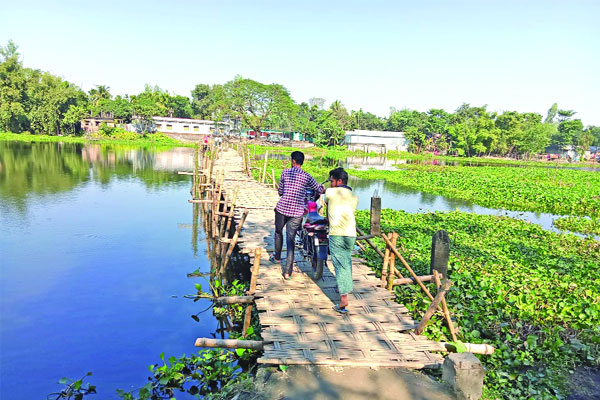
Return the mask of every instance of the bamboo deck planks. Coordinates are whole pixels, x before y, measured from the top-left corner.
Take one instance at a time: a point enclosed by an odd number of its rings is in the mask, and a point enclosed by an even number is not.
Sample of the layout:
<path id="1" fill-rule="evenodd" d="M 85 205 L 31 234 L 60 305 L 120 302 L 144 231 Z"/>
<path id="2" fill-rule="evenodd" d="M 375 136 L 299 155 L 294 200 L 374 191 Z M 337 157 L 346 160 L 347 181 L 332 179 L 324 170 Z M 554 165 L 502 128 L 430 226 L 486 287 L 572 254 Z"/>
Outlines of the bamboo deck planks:
<path id="1" fill-rule="evenodd" d="M 331 309 L 339 299 L 333 267 L 329 262 L 322 277 L 317 283 L 310 276 L 312 269 L 297 250 L 292 280 L 283 280 L 280 265 L 270 263 L 264 250 L 261 257 L 256 289 L 256 307 L 259 312 L 263 339 L 269 343 L 265 344 L 263 357 L 259 359 L 259 363 L 424 368 L 441 366 L 443 357 L 430 351 L 443 351 L 443 345 L 408 332 L 417 326 L 405 306 L 395 302 L 393 293 L 381 287 L 381 283 L 372 270 L 359 259 L 353 259 L 353 272 L 354 290 L 349 296 L 349 314 L 342 315 Z M 224 173 L 223 187 L 226 193 L 232 193 L 238 187 L 237 208 L 249 210 L 238 244 L 243 253 L 247 253 L 253 260 L 253 248 L 273 249 L 274 208 L 279 197 L 272 184 L 260 184 L 244 173 L 242 159 L 234 150 L 227 150 L 215 163 L 215 174 Z M 240 218 L 241 211 L 236 211 L 235 218 Z"/>

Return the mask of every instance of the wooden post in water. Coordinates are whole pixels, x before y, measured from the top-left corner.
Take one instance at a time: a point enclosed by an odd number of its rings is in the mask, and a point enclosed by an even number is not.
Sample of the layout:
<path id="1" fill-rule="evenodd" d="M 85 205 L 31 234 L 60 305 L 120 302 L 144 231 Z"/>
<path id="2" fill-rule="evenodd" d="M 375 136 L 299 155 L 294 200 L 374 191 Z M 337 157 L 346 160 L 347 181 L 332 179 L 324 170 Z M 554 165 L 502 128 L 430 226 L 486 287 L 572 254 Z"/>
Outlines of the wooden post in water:
<path id="1" fill-rule="evenodd" d="M 254 263 L 253 265 L 249 290 L 247 294 L 251 296 L 255 294 L 257 281 L 260 264 L 261 258 L 262 248 L 255 249 Z M 245 316 L 244 320 L 242 333 L 244 338 L 247 336 L 247 331 L 250 326 L 253 306 L 251 303 L 246 308 L 245 312 Z"/>
<path id="2" fill-rule="evenodd" d="M 445 277 L 448 277 L 448 269 L 449 251 L 450 241 L 448 233 L 442 229 L 433 234 L 432 241 L 430 269 L 430 274 L 433 274 L 434 269 Z"/>
<path id="3" fill-rule="evenodd" d="M 373 235 L 379 235 L 381 232 L 381 197 L 371 197 L 370 220 L 370 233 Z"/>
<path id="4" fill-rule="evenodd" d="M 232 254 L 235 246 L 237 243 L 239 236 L 241 230 L 250 210 L 244 209 L 243 213 L 235 232 L 233 237 L 229 243 L 227 252 L 221 269 L 224 272 L 228 264 Z"/>
<path id="5" fill-rule="evenodd" d="M 227 240 L 231 226 L 231 224 L 234 218 L 235 206 L 236 205 L 239 186 L 236 186 L 233 197 L 225 229 L 222 235 L 220 236 Z"/>

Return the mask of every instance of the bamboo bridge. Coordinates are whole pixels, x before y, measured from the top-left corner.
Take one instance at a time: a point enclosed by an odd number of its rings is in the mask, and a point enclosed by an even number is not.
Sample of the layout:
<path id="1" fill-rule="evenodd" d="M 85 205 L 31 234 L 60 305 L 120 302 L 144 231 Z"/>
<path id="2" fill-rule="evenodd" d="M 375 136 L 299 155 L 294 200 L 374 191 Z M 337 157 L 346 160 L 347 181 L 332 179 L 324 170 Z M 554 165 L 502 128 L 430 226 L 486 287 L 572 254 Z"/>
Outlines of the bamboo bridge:
<path id="1" fill-rule="evenodd" d="M 270 176 L 271 184 L 260 183 L 251 176 L 250 153 L 240 145 L 237 151 L 231 148 L 215 150 L 193 174 L 192 203 L 199 203 L 214 217 L 205 224 L 217 239 L 216 252 L 222 256 L 220 264 L 221 271 L 226 268 L 234 248 L 250 257 L 252 276 L 249 294 L 231 302 L 248 303 L 244 331 L 249 326 L 252 307 L 256 307 L 262 329 L 262 341 L 225 340 L 197 338 L 196 347 L 231 347 L 263 349 L 263 355 L 257 361 L 264 364 L 352 366 L 422 368 L 440 368 L 444 360 L 440 353 L 452 351 L 452 344 L 431 341 L 415 332 L 422 332 L 425 321 L 421 321 L 422 326 L 412 319 L 406 307 L 394 301 L 393 284 L 417 283 L 426 291 L 432 301 L 427 320 L 436 310 L 443 311 L 451 327 L 444 296 L 450 284 L 439 289 L 435 299 L 423 285 L 422 281 L 433 280 L 431 276 L 404 278 L 388 260 L 396 254 L 405 262 L 395 248 L 386 247 L 385 254 L 378 250 L 386 258 L 387 280 L 378 279 L 372 269 L 360 258 L 353 258 L 353 276 L 354 290 L 349 296 L 349 313 L 342 315 L 331 309 L 340 300 L 333 267 L 329 261 L 320 280 L 316 281 L 311 277 L 312 268 L 299 251 L 295 251 L 296 257 L 292 280 L 283 280 L 281 266 L 268 261 L 268 253 L 274 250 L 274 209 L 278 199 L 274 175 L 261 168 L 261 176 Z M 490 353 L 494 349 L 486 345 L 468 345 L 471 352 Z M 231 238 L 227 235 L 233 220 L 237 227 Z"/>

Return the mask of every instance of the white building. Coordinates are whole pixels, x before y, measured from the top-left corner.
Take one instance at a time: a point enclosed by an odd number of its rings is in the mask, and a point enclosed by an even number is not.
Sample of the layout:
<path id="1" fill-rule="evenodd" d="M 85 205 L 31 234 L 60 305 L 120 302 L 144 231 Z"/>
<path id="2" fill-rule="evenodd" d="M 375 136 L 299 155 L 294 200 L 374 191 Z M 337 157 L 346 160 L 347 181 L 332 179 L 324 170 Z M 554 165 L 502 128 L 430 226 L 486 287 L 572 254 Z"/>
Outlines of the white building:
<path id="1" fill-rule="evenodd" d="M 407 151 L 408 147 L 408 142 L 404 136 L 403 132 L 378 131 L 358 130 L 346 131 L 344 142 L 347 146 L 348 150 L 359 150 L 367 152 L 371 152 L 372 151 L 384 153 L 391 150 L 402 151 Z"/>
<path id="2" fill-rule="evenodd" d="M 221 122 L 206 120 L 179 118 L 161 117 L 152 117 L 156 128 L 156 131 L 164 133 L 193 134 L 208 135 L 216 133 L 228 133 L 232 128 L 233 123 L 227 122 Z"/>

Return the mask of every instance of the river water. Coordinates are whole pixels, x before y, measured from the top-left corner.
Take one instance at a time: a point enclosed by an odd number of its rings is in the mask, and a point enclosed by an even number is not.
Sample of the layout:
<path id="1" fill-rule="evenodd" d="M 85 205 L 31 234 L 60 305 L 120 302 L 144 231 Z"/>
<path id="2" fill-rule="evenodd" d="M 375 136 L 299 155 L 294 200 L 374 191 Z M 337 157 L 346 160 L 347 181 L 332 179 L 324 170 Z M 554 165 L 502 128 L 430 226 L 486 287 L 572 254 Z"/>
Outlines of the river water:
<path id="1" fill-rule="evenodd" d="M 219 326 L 210 311 L 200 314 L 198 323 L 191 316 L 211 305 L 205 299 L 195 303 L 180 296 L 196 292 L 193 284 L 202 280 L 186 278 L 188 273 L 198 268 L 203 272 L 210 271 L 202 232 L 193 235 L 193 210 L 189 200 L 190 176 L 177 175 L 178 168 L 192 164 L 192 149 L 173 149 L 165 152 L 94 145 L 46 143 L 31 144 L 0 142 L 0 399 L 42 399 L 61 388 L 56 382 L 62 377 L 78 379 L 90 371 L 94 374 L 85 380 L 97 386 L 99 399 L 117 399 L 116 389 L 132 390 L 145 384 L 150 364 L 160 362 L 159 354 L 179 356 L 197 351 L 193 345 L 196 337 L 210 337 Z"/>

